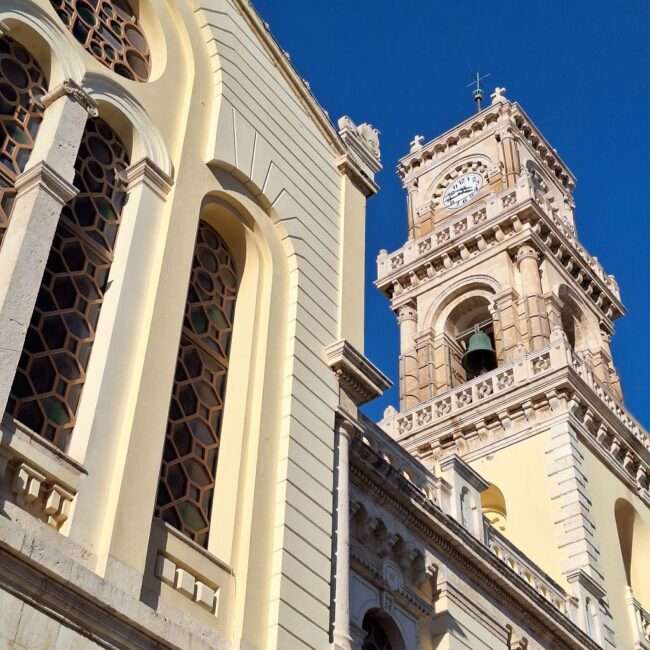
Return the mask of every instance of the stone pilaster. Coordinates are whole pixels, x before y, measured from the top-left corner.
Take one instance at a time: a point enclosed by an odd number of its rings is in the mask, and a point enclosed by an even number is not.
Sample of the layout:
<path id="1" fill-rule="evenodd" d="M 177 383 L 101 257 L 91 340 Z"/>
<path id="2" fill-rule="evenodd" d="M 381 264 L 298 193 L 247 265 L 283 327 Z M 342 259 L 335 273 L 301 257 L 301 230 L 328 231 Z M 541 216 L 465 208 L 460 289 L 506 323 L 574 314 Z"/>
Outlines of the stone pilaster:
<path id="1" fill-rule="evenodd" d="M 111 271 L 111 290 L 107 292 L 102 307 L 102 334 L 93 347 L 94 364 L 89 370 L 70 453 L 82 459 L 93 479 L 79 495 L 73 516 L 75 525 L 71 528 L 79 543 L 96 550 L 101 559 L 110 558 L 130 563 L 137 576 L 143 574 L 151 521 L 140 512 L 150 512 L 155 499 L 165 430 L 129 438 L 133 430 L 134 406 L 131 392 L 141 371 L 155 294 L 155 284 L 159 275 L 166 220 L 166 200 L 173 181 L 149 159 L 142 159 L 126 170 L 126 189 L 129 197 L 124 206 Z M 103 509 L 96 508 L 97 499 L 111 490 L 111 486 L 119 486 L 120 499 L 106 500 Z M 106 538 L 101 533 L 107 528 L 114 530 L 109 547 L 102 546 Z M 136 579 L 132 588 L 137 591 L 141 587 Z"/>
<path id="2" fill-rule="evenodd" d="M 97 110 L 91 98 L 75 83 L 68 80 L 41 100 L 46 109 L 27 168 L 17 178 L 15 184 L 17 191 L 9 224 L 0 249 L 0 329 L 3 339 L 0 349 L 0 413 L 4 412 L 42 279 L 62 207 L 78 193 L 72 184 L 74 177 L 74 165 L 88 114 L 97 115 Z"/>

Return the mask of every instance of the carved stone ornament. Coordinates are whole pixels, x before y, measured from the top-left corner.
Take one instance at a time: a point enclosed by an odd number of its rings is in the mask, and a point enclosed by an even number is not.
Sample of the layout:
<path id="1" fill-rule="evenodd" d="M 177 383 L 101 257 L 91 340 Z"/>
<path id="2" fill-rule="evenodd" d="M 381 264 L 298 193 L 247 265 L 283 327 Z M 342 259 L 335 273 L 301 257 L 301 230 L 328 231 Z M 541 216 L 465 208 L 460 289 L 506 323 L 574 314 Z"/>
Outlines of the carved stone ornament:
<path id="1" fill-rule="evenodd" d="M 66 79 L 61 84 L 39 99 L 44 109 L 66 94 L 72 100 L 76 102 L 86 110 L 90 117 L 95 118 L 99 117 L 99 110 L 97 104 L 87 91 L 82 88 L 78 83 L 71 79 Z"/>

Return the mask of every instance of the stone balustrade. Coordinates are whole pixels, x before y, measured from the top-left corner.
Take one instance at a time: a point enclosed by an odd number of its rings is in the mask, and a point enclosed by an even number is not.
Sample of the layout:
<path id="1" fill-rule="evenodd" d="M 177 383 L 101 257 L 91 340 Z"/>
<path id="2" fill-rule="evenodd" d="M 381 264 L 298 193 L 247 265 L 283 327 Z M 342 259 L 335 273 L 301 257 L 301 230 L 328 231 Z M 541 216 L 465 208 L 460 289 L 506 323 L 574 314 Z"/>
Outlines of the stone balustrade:
<path id="1" fill-rule="evenodd" d="M 633 635 L 636 650 L 650 650 L 650 612 L 644 608 L 638 600 L 634 596 L 630 588 L 628 587 L 627 599 L 631 618 L 633 626 Z"/>
<path id="2" fill-rule="evenodd" d="M 523 553 L 495 528 L 485 520 L 484 526 L 485 534 L 485 544 L 493 554 L 506 564 L 538 593 L 563 614 L 570 617 L 574 614 L 570 596 Z"/>
<path id="3" fill-rule="evenodd" d="M 441 479 L 435 476 L 430 472 L 416 459 L 388 437 L 384 431 L 361 413 L 360 420 L 363 424 L 363 433 L 360 438 L 360 442 L 365 448 L 370 450 L 396 471 L 417 493 L 437 505 L 441 505 L 442 501 L 441 494 Z"/>
<path id="4" fill-rule="evenodd" d="M 590 387 L 620 421 L 646 449 L 650 450 L 650 434 L 631 414 L 620 402 L 614 395 L 608 386 L 599 380 L 589 364 L 578 354 L 568 349 L 573 369 Z"/>
<path id="5" fill-rule="evenodd" d="M 515 364 L 495 369 L 457 387 L 436 395 L 433 399 L 419 405 L 415 408 L 395 416 L 392 433 L 400 437 L 413 433 L 429 425 L 437 419 L 448 417 L 475 406 L 482 401 L 526 383 L 537 376 L 547 372 L 551 369 L 551 360 L 550 347 L 531 354 L 526 354 Z"/>

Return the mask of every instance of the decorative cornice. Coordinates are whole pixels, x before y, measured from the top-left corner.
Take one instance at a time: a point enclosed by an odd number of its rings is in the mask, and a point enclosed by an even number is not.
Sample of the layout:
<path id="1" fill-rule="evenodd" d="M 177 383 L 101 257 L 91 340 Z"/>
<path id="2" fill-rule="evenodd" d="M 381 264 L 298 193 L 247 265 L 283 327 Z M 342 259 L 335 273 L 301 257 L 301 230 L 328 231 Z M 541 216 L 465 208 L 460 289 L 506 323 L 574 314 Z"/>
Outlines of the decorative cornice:
<path id="1" fill-rule="evenodd" d="M 520 134 L 527 144 L 532 148 L 547 167 L 553 177 L 557 179 L 567 190 L 572 191 L 575 186 L 575 178 L 566 165 L 523 110 L 518 103 L 503 100 L 489 106 L 479 113 L 470 117 L 458 125 L 423 145 L 420 140 L 405 157 L 398 162 L 398 174 L 406 183 L 412 175 L 422 173 L 430 168 L 429 161 L 436 160 L 444 161 L 452 154 L 457 155 L 459 149 L 487 134 L 508 129 Z"/>
<path id="2" fill-rule="evenodd" d="M 325 353 L 329 367 L 335 372 L 343 389 L 347 392 L 357 406 L 361 405 L 380 395 L 391 386 L 391 381 L 362 354 L 357 350 L 344 338 L 325 348 Z"/>
<path id="3" fill-rule="evenodd" d="M 30 167 L 16 177 L 15 186 L 18 195 L 29 192 L 35 189 L 44 191 L 62 205 L 64 205 L 80 192 L 76 187 L 60 175 L 48 162 L 42 160 Z"/>
<path id="4" fill-rule="evenodd" d="M 551 214 L 538 201 L 533 189 L 523 180 L 518 186 L 497 194 L 489 195 L 486 201 L 470 207 L 452 220 L 446 222 L 433 232 L 418 239 L 407 242 L 403 247 L 390 254 L 383 250 L 377 258 L 378 276 L 375 285 L 393 300 L 393 309 L 404 301 L 414 298 L 417 293 L 440 281 L 450 273 L 487 251 L 492 255 L 496 246 L 509 248 L 514 251 L 525 243 L 544 253 L 544 258 L 566 276 L 567 281 L 579 283 L 602 319 L 610 321 L 624 314 L 625 309 L 620 299 L 620 292 L 613 276 L 607 275 L 597 259 L 589 254 L 557 216 Z"/>
<path id="5" fill-rule="evenodd" d="M 155 192 L 160 198 L 164 200 L 170 192 L 174 182 L 173 178 L 168 175 L 163 171 L 150 159 L 145 157 L 129 167 L 125 172 L 126 190 L 130 191 L 142 183 Z"/>
<path id="6" fill-rule="evenodd" d="M 67 96 L 84 108 L 90 117 L 95 118 L 99 116 L 99 110 L 95 101 L 86 90 L 81 87 L 78 83 L 71 79 L 66 79 L 52 90 L 48 93 L 40 98 L 40 103 L 45 109 L 61 97 Z"/>

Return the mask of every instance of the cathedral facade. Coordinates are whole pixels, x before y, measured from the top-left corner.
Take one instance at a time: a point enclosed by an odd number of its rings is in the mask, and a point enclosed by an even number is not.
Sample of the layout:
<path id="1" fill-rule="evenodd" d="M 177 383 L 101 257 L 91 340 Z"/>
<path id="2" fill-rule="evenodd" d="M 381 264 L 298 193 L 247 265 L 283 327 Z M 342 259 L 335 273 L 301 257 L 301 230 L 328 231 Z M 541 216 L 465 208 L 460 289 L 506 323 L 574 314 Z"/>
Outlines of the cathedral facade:
<path id="1" fill-rule="evenodd" d="M 379 253 L 376 287 L 386 295 L 400 327 L 399 408 L 387 408 L 381 423 L 371 422 L 359 409 L 391 384 L 363 353 L 365 201 L 376 194 L 381 161 L 377 129 L 343 115 L 335 126 L 247 0 L 3 0 L 0 11 L 0 649 L 31 650 L 111 648 L 345 650 L 612 648 L 650 650 L 650 577 L 642 551 L 650 549 L 650 436 L 625 408 L 609 344 L 615 319 L 624 314 L 617 283 L 580 244 L 573 216 L 573 175 L 521 108 L 497 88 L 487 108 L 429 143 L 417 136 L 397 168 L 408 197 L 408 239 L 399 251 Z"/>

